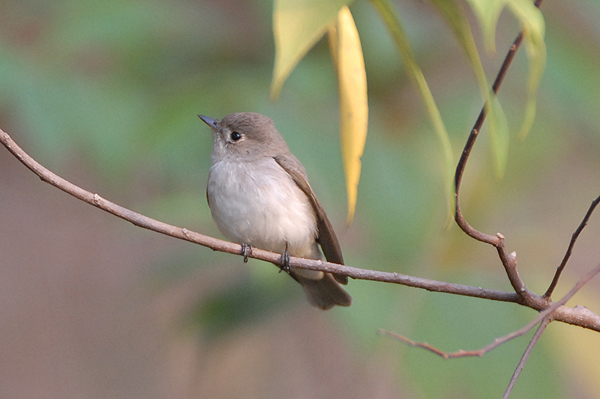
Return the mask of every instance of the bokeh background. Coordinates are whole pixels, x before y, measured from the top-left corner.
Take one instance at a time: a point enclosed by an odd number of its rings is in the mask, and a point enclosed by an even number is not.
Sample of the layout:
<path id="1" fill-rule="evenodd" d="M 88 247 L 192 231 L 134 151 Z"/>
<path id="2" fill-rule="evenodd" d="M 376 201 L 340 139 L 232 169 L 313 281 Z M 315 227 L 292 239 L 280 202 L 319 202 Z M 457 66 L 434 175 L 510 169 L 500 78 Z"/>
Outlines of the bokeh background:
<path id="1" fill-rule="evenodd" d="M 456 226 L 447 227 L 441 150 L 421 101 L 372 5 L 360 0 L 351 6 L 363 42 L 369 85 L 370 121 L 355 223 L 344 226 L 346 207 L 339 143 L 337 85 L 326 41 L 321 41 L 294 70 L 276 103 L 268 99 L 274 54 L 271 1 L 103 0 L 0 0 L 0 126 L 38 161 L 72 182 L 124 206 L 160 220 L 219 237 L 203 195 L 210 162 L 211 134 L 195 114 L 219 117 L 238 110 L 269 114 L 307 170 L 312 184 L 337 229 L 348 264 L 497 289 L 511 290 L 494 249 L 464 237 Z M 36 178 L 6 151 L 0 148 L 0 398 L 475 398 L 500 397 L 531 335 L 512 341 L 481 358 L 444 360 L 376 333 L 381 327 L 447 350 L 476 349 L 524 325 L 537 314 L 514 305 L 478 300 L 365 281 L 351 281 L 348 288 L 354 299 L 353 307 L 323 312 L 310 308 L 297 284 L 264 262 L 250 261 L 145 231 L 72 198 Z M 527 140 L 516 140 L 526 98 L 527 58 L 521 50 L 500 94 L 512 130 L 508 169 L 501 181 L 494 176 L 488 138 L 483 134 L 468 165 L 462 192 L 463 213 L 475 227 L 489 233 L 503 232 L 510 250 L 518 251 L 520 274 L 531 290 L 544 292 L 573 232 L 600 189 L 600 4 L 595 0 L 573 2 L 545 1 L 548 60 L 539 95 L 538 116 Z M 426 1 L 395 1 L 446 123 L 457 157 L 482 104 L 472 70 L 446 24 Z M 557 323 L 549 327 L 530 359 L 511 397 L 600 398 L 600 335 Z M 580 240 L 556 295 L 564 294 L 580 276 L 599 262 L 600 215 L 595 215 Z M 513 17 L 505 11 L 498 26 L 497 55 L 482 54 L 490 80 L 519 28 Z M 592 282 L 570 302 L 600 311 L 600 280 Z"/>

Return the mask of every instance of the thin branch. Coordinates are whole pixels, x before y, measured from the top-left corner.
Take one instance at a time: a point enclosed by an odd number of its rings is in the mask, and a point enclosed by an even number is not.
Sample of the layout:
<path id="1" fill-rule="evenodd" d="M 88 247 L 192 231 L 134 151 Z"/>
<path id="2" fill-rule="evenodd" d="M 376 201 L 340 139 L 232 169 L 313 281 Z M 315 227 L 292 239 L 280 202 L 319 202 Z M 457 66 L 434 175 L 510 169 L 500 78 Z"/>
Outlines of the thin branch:
<path id="1" fill-rule="evenodd" d="M 462 214 L 459 204 L 459 192 L 462 179 L 468 159 L 487 116 L 487 111 L 488 105 L 487 102 L 482 108 L 469 136 L 457 165 L 454 181 L 455 181 L 455 220 L 461 229 L 468 235 L 477 240 L 496 246 L 503 240 L 497 236 L 495 236 L 483 233 L 475 229 L 467 222 Z M 504 60 L 493 84 L 492 88 L 494 95 L 497 95 L 509 68 L 516 54 L 522 43 L 524 34 L 522 30 L 513 42 Z M 537 0 L 534 5 L 539 8 L 543 0 Z"/>
<path id="2" fill-rule="evenodd" d="M 520 375 L 533 349 L 541 337 L 546 328 L 552 320 L 551 321 L 551 317 L 545 317 L 541 322 L 533 337 L 522 356 L 520 361 L 517 366 L 502 397 L 502 399 L 508 399 L 516 382 Z"/>
<path id="3" fill-rule="evenodd" d="M 536 332 L 526 349 L 509 382 L 509 384 L 502 398 L 503 399 L 507 399 L 512 391 L 516 382 L 520 375 L 533 349 L 541 337 L 546 328 L 554 319 L 554 315 L 551 310 L 551 307 L 549 309 L 541 313 L 536 320 L 543 316 L 543 318 Z M 585 285 L 596 275 L 600 272 L 600 265 L 598 265 L 585 276 L 559 301 L 552 306 L 563 305 L 570 299 Z M 589 211 L 586 217 L 591 213 Z"/>
<path id="4" fill-rule="evenodd" d="M 501 238 L 481 232 L 472 227 L 465 219 L 461 211 L 459 201 L 459 195 L 460 187 L 468 159 L 487 116 L 488 102 L 482 108 L 469 136 L 457 165 L 454 181 L 455 181 L 455 221 L 466 234 L 477 240 L 496 246 L 501 242 Z M 504 60 L 492 87 L 495 96 L 498 93 L 507 72 L 523 40 L 523 32 L 520 32 L 510 48 Z"/>
<path id="5" fill-rule="evenodd" d="M 481 232 L 470 225 L 466 220 L 463 215 L 460 207 L 459 196 L 460 187 L 468 159 L 487 115 L 487 111 L 489 104 L 487 102 L 482 108 L 468 138 L 456 168 L 454 181 L 455 183 L 455 220 L 458 225 L 466 234 L 475 239 L 494 246 L 497 250 L 510 282 L 515 291 L 523 301 L 528 301 L 535 295 L 528 290 L 518 274 L 516 266 L 517 262 L 516 253 L 508 253 L 505 247 L 504 237 L 502 234 L 492 235 Z M 515 39 L 506 56 L 497 75 L 492 87 L 494 95 L 497 95 L 509 68 L 516 54 L 522 43 L 525 34 L 522 30 Z M 535 6 L 539 8 L 543 0 L 535 0 Z"/>
<path id="6" fill-rule="evenodd" d="M 564 269 L 572 253 L 572 251 L 577 240 L 583 229 L 584 229 L 588 222 L 595 209 L 600 202 L 600 195 L 592 202 L 585 216 L 580 224 L 576 230 L 572 235 L 568 248 L 559 266 L 549 287 L 543 297 L 549 299 L 557 285 L 562 272 Z"/>
<path id="7" fill-rule="evenodd" d="M 507 342 L 513 339 L 524 335 L 543 320 L 547 318 L 551 321 L 558 320 L 557 314 L 563 307 L 565 303 L 569 300 L 584 286 L 595 276 L 600 272 L 600 264 L 575 284 L 575 285 L 565 296 L 540 313 L 536 318 L 522 328 L 504 336 L 496 339 L 491 343 L 482 348 L 475 350 L 459 350 L 455 352 L 446 352 L 431 345 L 425 342 L 419 342 L 411 340 L 401 335 L 384 330 L 379 330 L 380 333 L 394 338 L 411 346 L 422 348 L 440 356 L 446 359 L 464 357 L 481 357 L 490 351 Z"/>
<path id="8" fill-rule="evenodd" d="M 218 239 L 158 221 L 118 205 L 71 183 L 45 168 L 20 148 L 7 133 L 0 129 L 0 142 L 29 169 L 44 181 L 77 198 L 136 225 L 156 232 L 195 243 L 218 251 L 244 256 L 241 245 Z M 539 311 L 547 308 L 552 304 L 540 296 L 532 295 L 525 301 L 514 293 L 421 278 L 400 274 L 364 269 L 316 260 L 290 257 L 290 266 L 310 270 L 317 270 L 344 275 L 358 279 L 392 283 L 439 292 L 505 302 L 515 302 Z M 578 306 L 573 308 L 562 307 L 556 311 L 554 319 L 600 332 L 600 316 L 584 307 Z M 254 248 L 249 257 L 275 263 L 279 262 L 280 254 Z"/>

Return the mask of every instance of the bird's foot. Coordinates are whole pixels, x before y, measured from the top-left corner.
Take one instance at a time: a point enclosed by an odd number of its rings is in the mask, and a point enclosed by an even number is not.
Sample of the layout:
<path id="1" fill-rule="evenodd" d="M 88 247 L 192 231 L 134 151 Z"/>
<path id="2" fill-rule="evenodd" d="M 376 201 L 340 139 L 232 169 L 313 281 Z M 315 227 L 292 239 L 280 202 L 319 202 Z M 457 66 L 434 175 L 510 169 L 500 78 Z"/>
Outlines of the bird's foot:
<path id="1" fill-rule="evenodd" d="M 251 244 L 243 243 L 241 245 L 241 255 L 243 255 L 243 259 L 244 263 L 247 263 L 248 262 L 248 258 L 252 253 L 252 246 Z"/>
<path id="2" fill-rule="evenodd" d="M 281 255 L 279 259 L 279 262 L 280 272 L 284 271 L 287 273 L 289 273 L 291 269 L 290 264 L 290 255 L 288 249 L 288 245 L 286 242 L 286 246 L 284 251 Z"/>

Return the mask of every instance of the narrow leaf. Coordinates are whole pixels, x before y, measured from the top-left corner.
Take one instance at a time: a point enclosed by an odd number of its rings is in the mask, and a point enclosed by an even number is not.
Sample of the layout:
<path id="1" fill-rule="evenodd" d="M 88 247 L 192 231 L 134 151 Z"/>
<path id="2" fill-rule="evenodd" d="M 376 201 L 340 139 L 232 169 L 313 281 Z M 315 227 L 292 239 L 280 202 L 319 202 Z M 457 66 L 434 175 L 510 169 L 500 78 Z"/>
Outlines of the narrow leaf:
<path id="1" fill-rule="evenodd" d="M 373 4 L 378 11 L 387 26 L 398 49 L 407 67 L 408 72 L 417 85 L 420 91 L 436 133 L 442 146 L 443 156 L 444 182 L 448 200 L 448 213 L 449 221 L 452 215 L 453 203 L 452 185 L 453 167 L 453 154 L 451 144 L 439 110 L 422 72 L 417 63 L 411 47 L 403 27 L 394 9 L 389 0 L 372 0 Z"/>
<path id="2" fill-rule="evenodd" d="M 329 38 L 333 57 L 337 72 L 340 96 L 340 127 L 342 152 L 346 182 L 348 206 L 347 223 L 351 223 L 355 213 L 357 193 L 361 170 L 361 160 L 367 136 L 368 118 L 367 83 L 363 54 L 359 36 L 352 16 L 348 7 L 344 6 L 340 11 L 336 22 L 330 29 Z"/>
<path id="3" fill-rule="evenodd" d="M 489 129 L 494 158 L 495 171 L 498 178 L 502 178 L 505 172 L 508 158 L 509 140 L 509 134 L 508 123 L 497 96 L 495 95 L 490 96 L 491 101 L 486 104 L 488 108 L 489 118 Z"/>
<path id="4" fill-rule="evenodd" d="M 524 120 L 519 133 L 519 138 L 524 140 L 532 126 L 535 118 L 537 93 L 538 88 L 545 69 L 546 57 L 546 49 L 544 40 L 545 30 L 545 24 L 542 13 L 531 1 L 517 0 L 509 0 L 511 10 L 519 19 L 523 27 L 525 38 L 525 44 L 530 63 L 527 91 L 528 98 L 525 111 Z"/>
<path id="5" fill-rule="evenodd" d="M 503 8 L 505 7 L 508 0 L 467 0 L 473 9 L 477 17 L 483 32 L 484 41 L 486 49 L 491 53 L 496 53 L 495 42 L 495 32 L 499 16 Z"/>
<path id="6" fill-rule="evenodd" d="M 525 139 L 532 127 L 535 119 L 537 104 L 537 93 L 542 76 L 545 69 L 546 53 L 545 45 L 543 41 L 539 44 L 534 44 L 533 41 L 526 37 L 525 42 L 526 48 L 529 55 L 530 63 L 530 69 L 527 90 L 527 96 L 528 96 L 524 118 L 518 137 L 522 140 Z"/>
<path id="7" fill-rule="evenodd" d="M 473 35 L 468 21 L 462 9 L 455 0 L 432 0 L 433 3 L 449 24 L 463 49 L 469 58 L 479 85 L 483 100 L 487 102 L 490 91 L 489 87 Z"/>
<path id="8" fill-rule="evenodd" d="M 453 0 L 432 0 L 435 5 L 451 26 L 459 42 L 468 56 L 470 60 L 476 76 L 483 100 L 486 104 L 490 133 L 492 137 L 492 150 L 495 162 L 494 161 L 495 171 L 497 176 L 503 176 L 504 172 L 504 168 L 507 164 L 509 136 L 508 123 L 502 108 L 488 84 L 485 74 L 470 27 L 465 15 L 457 3 Z M 494 35 L 492 30 L 492 40 Z"/>
<path id="9" fill-rule="evenodd" d="M 468 0 L 477 15 L 484 34 L 484 39 L 488 50 L 493 49 L 497 21 L 501 11 L 507 6 L 523 26 L 525 41 L 530 61 L 530 68 L 528 82 L 528 96 L 523 123 L 518 137 L 525 138 L 532 126 L 535 116 L 537 91 L 545 66 L 546 53 L 544 39 L 545 26 L 543 16 L 532 0 Z M 496 175 L 501 176 L 505 173 L 503 169 L 506 165 L 508 154 L 508 123 L 500 105 L 496 98 L 490 94 L 487 103 L 487 109 L 489 113 L 490 133 L 492 137 L 492 149 L 495 161 Z"/>

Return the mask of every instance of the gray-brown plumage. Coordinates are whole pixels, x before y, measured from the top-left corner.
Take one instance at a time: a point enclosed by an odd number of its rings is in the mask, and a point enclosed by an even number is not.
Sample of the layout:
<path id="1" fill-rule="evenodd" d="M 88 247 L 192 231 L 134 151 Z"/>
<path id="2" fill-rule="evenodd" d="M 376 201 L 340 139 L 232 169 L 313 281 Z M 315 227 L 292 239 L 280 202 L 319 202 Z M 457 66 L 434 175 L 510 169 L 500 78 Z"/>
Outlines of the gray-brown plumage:
<path id="1" fill-rule="evenodd" d="M 212 166 L 209 175 L 207 187 L 207 196 L 212 215 L 221 232 L 230 240 L 283 254 L 287 250 L 291 256 L 318 259 L 322 257 L 319 244 L 328 261 L 343 264 L 342 252 L 330 222 L 310 186 L 303 166 L 290 151 L 284 140 L 268 117 L 255 113 L 234 113 L 218 121 L 201 115 L 200 118 L 213 129 Z M 339 284 L 347 284 L 347 277 L 322 272 L 291 268 L 288 273 L 302 285 L 309 302 L 314 306 L 323 309 L 328 309 L 336 305 L 347 306 L 351 305 L 351 298 Z"/>

